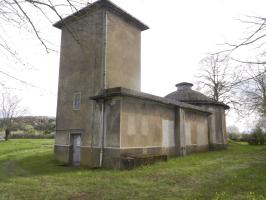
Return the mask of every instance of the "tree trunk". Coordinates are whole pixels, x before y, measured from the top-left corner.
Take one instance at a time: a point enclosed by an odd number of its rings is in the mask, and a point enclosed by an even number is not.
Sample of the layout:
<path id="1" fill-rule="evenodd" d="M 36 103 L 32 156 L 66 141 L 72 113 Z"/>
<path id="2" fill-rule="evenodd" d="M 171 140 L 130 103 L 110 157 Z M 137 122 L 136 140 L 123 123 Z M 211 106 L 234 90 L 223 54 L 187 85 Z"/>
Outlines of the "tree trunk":
<path id="1" fill-rule="evenodd" d="M 10 130 L 8 129 L 6 129 L 5 132 L 5 140 L 7 141 L 10 134 Z"/>

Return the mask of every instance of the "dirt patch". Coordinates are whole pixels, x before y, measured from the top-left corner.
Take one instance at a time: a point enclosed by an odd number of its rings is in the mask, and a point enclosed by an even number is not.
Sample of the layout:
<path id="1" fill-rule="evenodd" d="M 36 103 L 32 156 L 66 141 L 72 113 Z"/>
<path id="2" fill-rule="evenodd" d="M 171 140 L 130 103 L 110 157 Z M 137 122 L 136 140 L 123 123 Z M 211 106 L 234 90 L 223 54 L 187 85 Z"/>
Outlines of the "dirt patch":
<path id="1" fill-rule="evenodd" d="M 68 200 L 89 200 L 90 198 L 89 199 L 89 194 L 87 193 L 80 193 L 76 194 L 76 195 L 69 198 Z"/>

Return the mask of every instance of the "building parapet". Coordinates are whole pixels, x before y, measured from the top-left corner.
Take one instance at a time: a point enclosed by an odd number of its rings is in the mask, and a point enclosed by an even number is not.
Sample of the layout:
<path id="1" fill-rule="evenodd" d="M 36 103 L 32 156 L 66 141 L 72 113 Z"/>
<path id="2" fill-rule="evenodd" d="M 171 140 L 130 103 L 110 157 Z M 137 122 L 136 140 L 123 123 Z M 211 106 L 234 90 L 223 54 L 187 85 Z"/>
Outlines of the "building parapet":
<path id="1" fill-rule="evenodd" d="M 95 101 L 106 99 L 110 97 L 119 96 L 123 96 L 132 97 L 144 100 L 147 100 L 159 103 L 166 105 L 174 106 L 182 108 L 191 110 L 205 113 L 208 115 L 212 114 L 212 113 L 204 109 L 197 106 L 196 106 L 181 102 L 170 99 L 165 98 L 137 91 L 121 87 L 114 87 L 116 88 L 111 88 L 102 90 L 98 95 L 90 97 L 91 100 L 97 100 Z"/>

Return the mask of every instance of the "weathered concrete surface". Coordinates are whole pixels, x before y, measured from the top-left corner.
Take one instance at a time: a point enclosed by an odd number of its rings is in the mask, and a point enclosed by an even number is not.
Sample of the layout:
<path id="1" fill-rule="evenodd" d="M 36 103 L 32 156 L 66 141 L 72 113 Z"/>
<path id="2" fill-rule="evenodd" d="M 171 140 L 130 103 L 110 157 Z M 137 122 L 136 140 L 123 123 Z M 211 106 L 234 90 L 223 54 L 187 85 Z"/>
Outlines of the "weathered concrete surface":
<path id="1" fill-rule="evenodd" d="M 69 155 L 71 146 L 70 145 L 70 135 L 68 131 L 57 131 L 57 133 L 55 135 L 55 140 L 54 151 L 55 159 L 65 164 L 69 164 L 70 162 L 70 160 Z"/>
<path id="2" fill-rule="evenodd" d="M 99 94 L 101 90 L 118 85 L 138 90 L 140 90 L 140 31 L 149 28 L 136 19 L 110 2 L 103 0 L 90 6 L 55 24 L 55 26 L 62 29 L 59 78 L 58 89 L 58 96 L 57 109 L 55 158 L 61 161 L 70 163 L 72 158 L 71 151 L 72 146 L 71 139 L 73 134 L 81 134 L 81 164 L 96 167 L 100 165 L 101 152 L 99 150 L 106 141 L 106 145 L 116 146 L 120 145 L 119 127 L 114 126 L 120 122 L 109 120 L 108 109 L 115 109 L 107 105 L 103 107 L 104 104 L 89 100 L 90 97 Z M 80 110 L 73 110 L 73 94 L 77 92 L 81 94 Z M 111 110 L 112 113 L 119 113 L 114 120 L 120 120 L 119 112 L 115 112 Z M 103 135 L 106 128 L 110 128 L 105 138 Z M 63 151 L 68 146 L 69 150 Z M 118 108 L 120 103 L 117 103 Z"/>
<path id="3" fill-rule="evenodd" d="M 115 13 L 133 26 L 137 27 L 142 31 L 147 30 L 149 27 L 134 17 L 130 14 L 125 11 L 112 2 L 108 0 L 99 0 L 91 4 L 88 4 L 87 6 L 76 12 L 61 20 L 54 24 L 54 26 L 60 29 L 61 29 L 69 24 L 69 23 L 74 22 L 78 20 L 85 15 L 95 10 L 95 9 L 106 8 L 109 10 L 110 10 Z"/>
<path id="4" fill-rule="evenodd" d="M 139 161 L 165 158 L 175 156 L 185 155 L 192 152 L 204 151 L 209 148 L 209 140 L 212 145 L 225 145 L 223 128 L 225 124 L 224 113 L 219 109 L 215 107 L 210 108 L 197 106 L 140 92 L 141 69 L 140 64 L 140 53 L 141 31 L 149 28 L 107 0 L 100 0 L 55 24 L 55 26 L 62 29 L 60 65 L 58 89 L 58 97 L 55 148 L 55 158 L 66 164 L 72 164 L 73 144 L 73 135 L 81 135 L 80 154 L 80 164 L 91 167 L 120 168 L 126 168 L 125 160 L 128 156 L 134 157 Z M 81 94 L 80 109 L 73 110 L 73 96 L 76 92 Z M 215 125 L 219 120 L 223 121 L 221 127 Z M 213 117 L 207 117 L 213 112 Z M 216 134 L 210 133 L 208 140 L 208 131 Z"/>
<path id="5" fill-rule="evenodd" d="M 185 112 L 185 125 L 186 145 L 188 146 L 192 145 L 201 146 L 208 146 L 209 143 L 208 138 L 208 117 L 207 115 L 203 115 L 194 111 L 188 111 L 190 110 L 186 111 Z"/>
<path id="6" fill-rule="evenodd" d="M 121 127 L 120 123 L 121 119 L 121 98 L 112 98 L 114 99 L 106 100 L 105 103 L 105 126 L 104 145 L 106 147 L 120 147 L 121 145 L 121 141 L 120 143 L 121 138 L 120 134 L 121 130 L 120 131 Z"/>
<path id="7" fill-rule="evenodd" d="M 100 161 L 99 157 L 101 149 L 99 148 L 101 147 L 95 147 L 97 146 L 92 147 L 88 146 L 82 146 L 81 149 L 81 163 L 79 163 L 83 166 L 87 166 L 91 168 L 98 168 L 100 165 Z"/>
<path id="8" fill-rule="evenodd" d="M 225 111 L 227 109 L 229 109 L 229 106 L 221 102 L 214 101 L 203 94 L 192 89 L 193 84 L 185 82 L 176 85 L 177 89 L 177 91 L 175 91 L 167 95 L 166 94 L 166 98 L 187 103 L 198 106 L 212 113 L 213 114 L 209 116 L 208 122 L 209 136 L 209 147 L 214 150 L 217 149 L 221 149 L 226 148 L 227 142 L 226 128 Z M 192 135 L 186 134 L 187 137 L 191 137 L 189 139 L 195 140 L 195 139 L 194 135 Z M 199 138 L 203 138 L 207 139 L 203 136 Z M 194 129 L 193 125 L 191 128 Z"/>
<path id="9" fill-rule="evenodd" d="M 200 112 L 211 114 L 211 112 L 206 111 L 206 109 L 186 103 L 170 99 L 157 96 L 141 92 L 134 90 L 129 89 L 121 87 L 117 87 L 115 88 L 111 88 L 103 90 L 98 95 L 90 97 L 90 99 L 98 101 L 96 100 L 98 100 L 110 98 L 116 96 L 122 96 L 135 97 L 138 99 L 147 100 L 155 102 L 166 105 L 179 107 L 182 108 L 189 109 Z"/>
<path id="10" fill-rule="evenodd" d="M 103 40 L 104 36 L 103 29 L 103 10 L 95 10 L 74 23 L 68 24 L 68 26 L 62 28 L 61 50 L 60 65 L 58 92 L 57 115 L 56 127 L 57 131 L 56 135 L 60 133 L 61 137 L 56 137 L 56 145 L 65 145 L 65 142 L 68 138 L 68 145 L 71 145 L 69 139 L 70 135 L 74 132 L 70 130 L 80 130 L 82 146 L 91 146 L 99 143 L 99 137 L 97 137 L 100 131 L 101 107 L 92 101 L 88 101 L 89 97 L 98 93 L 103 87 L 103 71 L 102 67 L 103 63 L 102 58 L 104 53 L 103 50 Z M 80 110 L 73 110 L 73 95 L 76 91 L 81 93 L 81 99 Z M 65 139 L 61 134 L 62 130 L 66 130 L 70 134 L 65 134 Z M 89 161 L 84 161 L 85 157 L 81 150 L 82 163 Z M 69 33 L 69 29 L 75 31 Z M 71 155 L 69 155 L 69 160 L 70 162 Z M 95 138 L 91 136 L 95 134 Z M 74 33 L 75 39 L 73 36 Z"/>
<path id="11" fill-rule="evenodd" d="M 219 149 L 223 149 L 227 147 L 227 141 L 226 126 L 225 111 L 223 107 L 218 105 L 203 105 L 199 106 L 201 107 L 213 113 L 213 114 L 209 116 L 209 133 L 210 133 L 209 137 L 210 149 L 213 150 Z"/>
<path id="12" fill-rule="evenodd" d="M 186 155 L 186 139 L 185 122 L 185 110 L 179 107 L 180 108 L 176 109 L 175 116 L 175 124 L 176 138 L 175 136 L 176 144 L 176 151 L 178 156 L 182 156 Z"/>
<path id="13" fill-rule="evenodd" d="M 168 108 L 166 106 L 160 105 L 156 103 L 140 100 L 133 98 L 123 98 L 122 106 L 121 129 L 121 147 L 163 147 L 161 146 L 168 147 L 175 146 L 174 139 L 174 109 Z"/>
<path id="14" fill-rule="evenodd" d="M 172 102 L 165 99 L 143 93 L 122 88 L 112 88 L 104 91 L 99 95 L 92 98 L 92 99 L 105 102 L 105 135 L 103 155 L 103 167 L 110 168 L 122 168 L 120 157 L 151 155 L 165 155 L 168 157 L 180 156 L 189 153 L 208 150 L 208 116 L 210 113 L 196 107 L 182 103 Z"/>
<path id="15" fill-rule="evenodd" d="M 70 156 L 70 146 L 55 145 L 54 147 L 54 151 L 55 159 L 59 161 L 64 164 L 71 164 L 70 161 L 69 154 Z"/>
<path id="16" fill-rule="evenodd" d="M 141 67 L 140 52 L 141 33 L 138 27 L 133 26 L 127 22 L 122 18 L 109 11 L 107 13 L 107 27 L 106 60 L 106 80 L 107 88 L 110 88 L 123 86 L 123 87 L 140 91 L 141 81 Z"/>

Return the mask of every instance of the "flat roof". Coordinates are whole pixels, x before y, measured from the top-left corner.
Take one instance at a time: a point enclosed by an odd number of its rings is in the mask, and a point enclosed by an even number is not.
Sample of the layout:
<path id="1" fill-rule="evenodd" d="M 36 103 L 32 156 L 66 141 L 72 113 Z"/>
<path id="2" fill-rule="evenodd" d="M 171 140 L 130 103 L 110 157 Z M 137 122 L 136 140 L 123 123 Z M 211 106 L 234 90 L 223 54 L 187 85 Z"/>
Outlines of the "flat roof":
<path id="1" fill-rule="evenodd" d="M 192 110 L 206 113 L 207 114 L 212 114 L 212 113 L 200 107 L 185 103 L 162 97 L 157 96 L 129 89 L 121 87 L 117 87 L 113 88 L 102 90 L 100 94 L 95 96 L 90 97 L 91 100 L 100 100 L 115 96 L 123 96 L 132 97 L 144 100 L 147 100 L 155 102 L 160 103 L 167 105 L 175 106 Z"/>
<path id="2" fill-rule="evenodd" d="M 136 26 L 142 31 L 149 29 L 149 27 L 136 18 L 131 15 L 121 8 L 119 7 L 115 4 L 108 0 L 99 0 L 95 2 L 70 15 L 67 17 L 57 22 L 52 26 L 54 26 L 60 29 L 67 23 L 73 20 L 75 20 L 78 18 L 76 17 L 82 16 L 87 13 L 88 13 L 96 8 L 100 8 L 102 7 L 107 8 L 115 13 L 119 15 L 127 21 L 128 21 Z"/>

